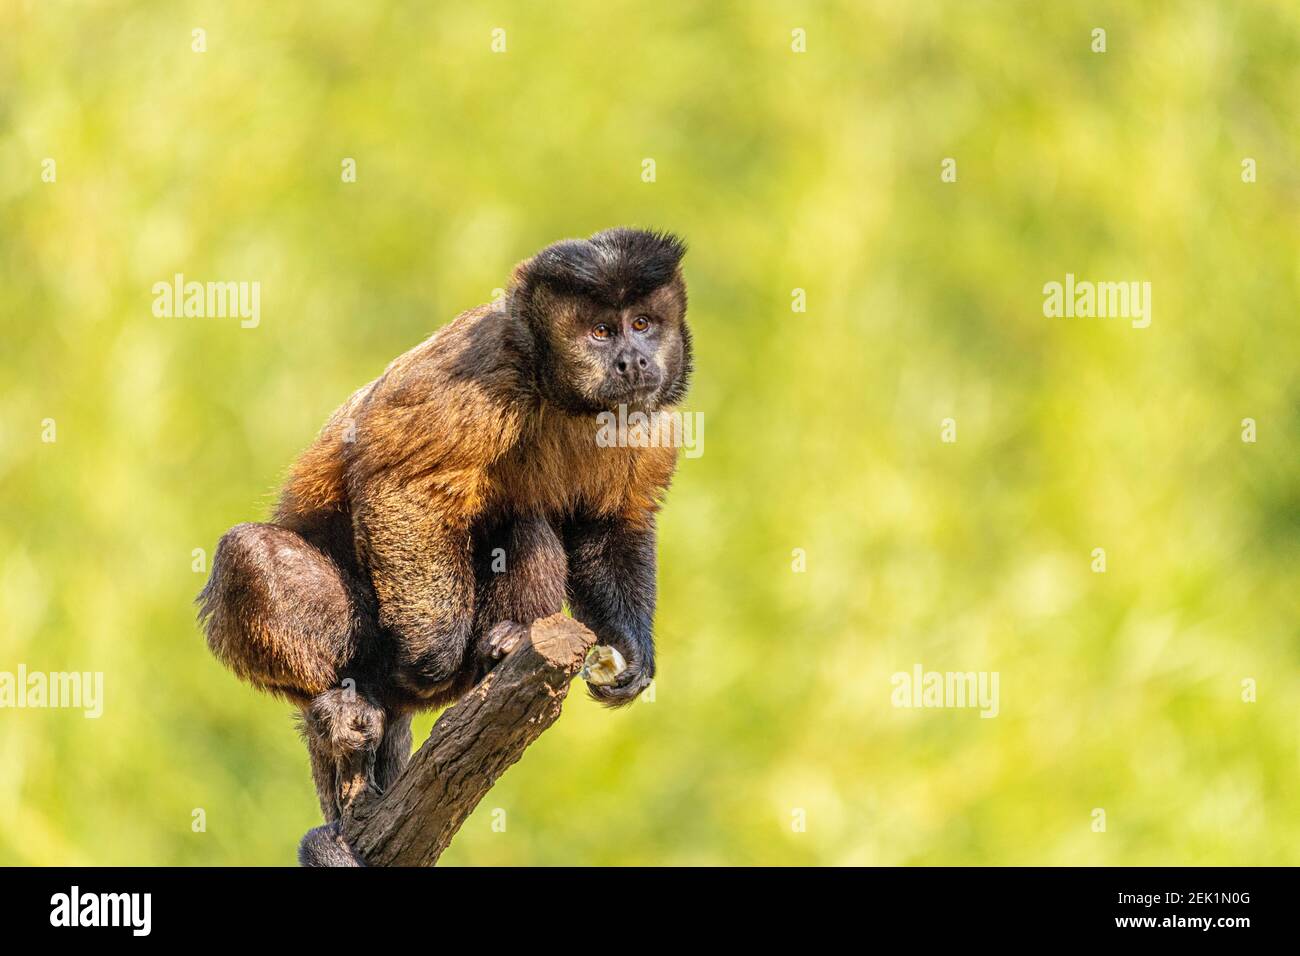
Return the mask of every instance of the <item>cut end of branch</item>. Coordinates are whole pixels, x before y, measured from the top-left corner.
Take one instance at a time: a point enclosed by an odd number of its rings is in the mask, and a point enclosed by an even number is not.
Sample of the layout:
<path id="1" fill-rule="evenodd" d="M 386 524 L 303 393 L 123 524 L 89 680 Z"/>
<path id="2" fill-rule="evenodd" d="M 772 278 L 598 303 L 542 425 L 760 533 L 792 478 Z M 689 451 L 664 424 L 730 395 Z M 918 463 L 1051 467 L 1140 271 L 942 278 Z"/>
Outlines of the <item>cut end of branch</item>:
<path id="1" fill-rule="evenodd" d="M 595 643 L 595 635 L 583 625 L 560 612 L 549 617 L 537 620 L 531 624 L 528 642 L 536 653 L 548 663 L 563 670 L 571 677 L 580 671 L 587 649 Z"/>

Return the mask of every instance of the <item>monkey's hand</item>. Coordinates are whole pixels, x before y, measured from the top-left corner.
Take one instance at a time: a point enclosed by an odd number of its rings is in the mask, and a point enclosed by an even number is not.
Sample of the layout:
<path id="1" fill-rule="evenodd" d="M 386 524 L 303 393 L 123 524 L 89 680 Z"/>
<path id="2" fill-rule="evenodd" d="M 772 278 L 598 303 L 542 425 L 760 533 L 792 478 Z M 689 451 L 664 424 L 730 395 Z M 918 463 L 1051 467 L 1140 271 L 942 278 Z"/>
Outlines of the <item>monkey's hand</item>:
<path id="1" fill-rule="evenodd" d="M 610 708 L 629 705 L 650 683 L 655 674 L 655 651 L 653 633 L 656 564 L 653 525 L 649 518 L 638 525 L 617 517 L 576 518 L 565 527 L 568 556 L 568 597 L 574 618 L 597 634 L 598 643 L 618 651 L 627 666 L 610 684 L 588 684 L 589 695 Z"/>

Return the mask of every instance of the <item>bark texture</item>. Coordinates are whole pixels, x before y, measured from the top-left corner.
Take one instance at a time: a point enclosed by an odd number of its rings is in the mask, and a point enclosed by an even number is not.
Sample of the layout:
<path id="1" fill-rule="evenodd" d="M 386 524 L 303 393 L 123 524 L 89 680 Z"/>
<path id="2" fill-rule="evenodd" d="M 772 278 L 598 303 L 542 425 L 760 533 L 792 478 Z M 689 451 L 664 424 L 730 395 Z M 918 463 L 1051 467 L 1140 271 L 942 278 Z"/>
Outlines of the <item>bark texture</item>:
<path id="1" fill-rule="evenodd" d="M 434 866 L 462 824 L 495 782 L 558 717 L 573 677 L 580 672 L 586 652 L 596 639 L 592 632 L 561 613 L 532 623 L 529 635 L 475 687 L 441 716 L 428 738 L 383 796 L 361 798 L 344 814 L 340 836 L 368 866 Z"/>

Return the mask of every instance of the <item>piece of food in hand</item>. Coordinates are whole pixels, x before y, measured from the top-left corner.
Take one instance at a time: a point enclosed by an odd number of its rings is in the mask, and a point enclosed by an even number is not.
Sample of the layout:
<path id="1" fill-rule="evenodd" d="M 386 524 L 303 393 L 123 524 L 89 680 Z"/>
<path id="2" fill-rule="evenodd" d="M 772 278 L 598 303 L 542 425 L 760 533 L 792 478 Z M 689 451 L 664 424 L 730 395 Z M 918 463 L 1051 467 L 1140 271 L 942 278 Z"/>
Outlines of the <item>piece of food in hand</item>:
<path id="1" fill-rule="evenodd" d="M 591 647 L 587 653 L 581 675 L 588 683 L 599 686 L 605 686 L 615 684 L 618 678 L 627 668 L 626 662 L 617 649 L 611 646 L 598 644 Z"/>

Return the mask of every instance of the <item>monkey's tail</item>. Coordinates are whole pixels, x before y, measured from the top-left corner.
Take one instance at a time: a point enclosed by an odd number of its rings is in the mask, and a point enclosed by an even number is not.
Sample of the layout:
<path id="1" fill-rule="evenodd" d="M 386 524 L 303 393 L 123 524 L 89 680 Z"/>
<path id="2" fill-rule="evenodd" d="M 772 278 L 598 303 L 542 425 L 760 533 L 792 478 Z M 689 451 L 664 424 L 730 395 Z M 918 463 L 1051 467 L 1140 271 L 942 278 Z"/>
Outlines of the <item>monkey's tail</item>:
<path id="1" fill-rule="evenodd" d="M 312 829 L 305 835 L 300 844 L 298 854 L 299 865 L 305 867 L 364 867 L 365 863 L 344 840 L 340 832 L 339 824 L 335 822 Z"/>

